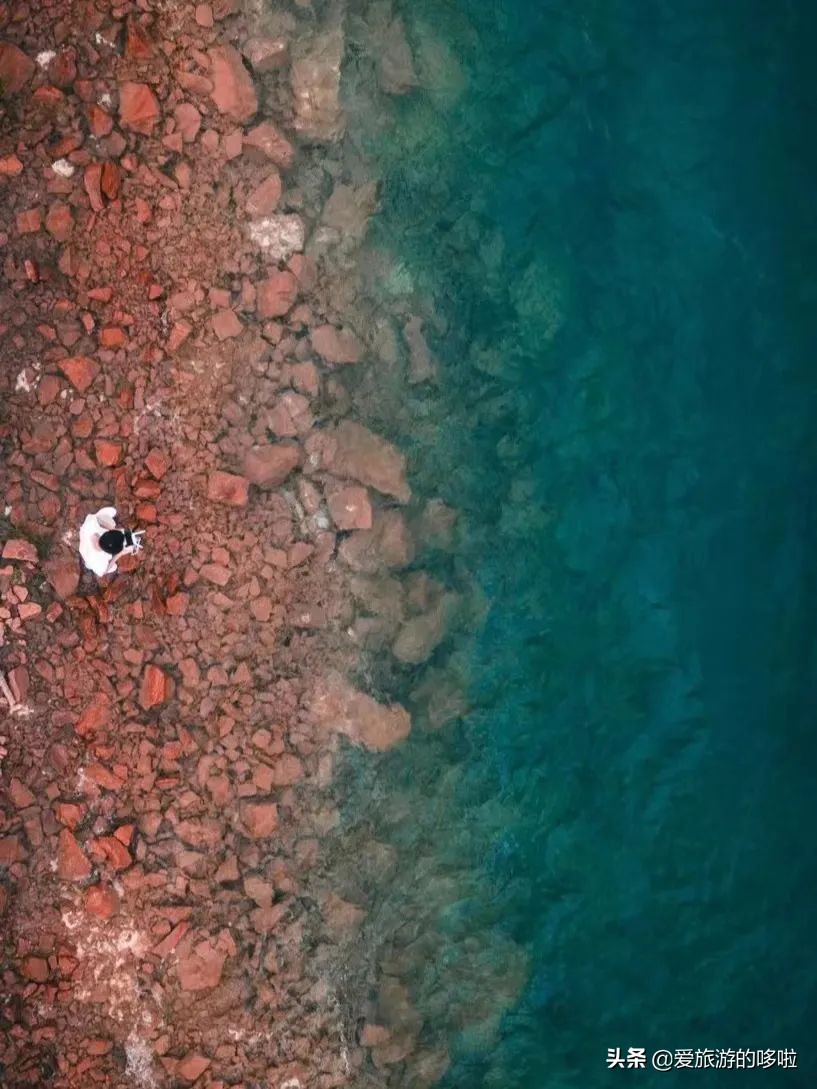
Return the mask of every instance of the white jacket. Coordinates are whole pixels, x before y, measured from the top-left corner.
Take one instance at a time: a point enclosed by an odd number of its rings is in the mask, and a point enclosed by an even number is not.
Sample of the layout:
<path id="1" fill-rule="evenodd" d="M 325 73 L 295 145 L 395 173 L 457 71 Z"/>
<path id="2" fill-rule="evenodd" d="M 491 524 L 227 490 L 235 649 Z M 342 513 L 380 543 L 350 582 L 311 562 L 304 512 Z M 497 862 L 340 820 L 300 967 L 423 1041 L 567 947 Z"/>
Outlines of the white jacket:
<path id="1" fill-rule="evenodd" d="M 114 558 L 99 546 L 99 538 L 105 531 L 116 529 L 116 509 L 110 506 L 101 508 L 97 513 L 88 515 L 79 530 L 79 552 L 86 567 L 99 577 L 113 573 L 118 569 Z"/>

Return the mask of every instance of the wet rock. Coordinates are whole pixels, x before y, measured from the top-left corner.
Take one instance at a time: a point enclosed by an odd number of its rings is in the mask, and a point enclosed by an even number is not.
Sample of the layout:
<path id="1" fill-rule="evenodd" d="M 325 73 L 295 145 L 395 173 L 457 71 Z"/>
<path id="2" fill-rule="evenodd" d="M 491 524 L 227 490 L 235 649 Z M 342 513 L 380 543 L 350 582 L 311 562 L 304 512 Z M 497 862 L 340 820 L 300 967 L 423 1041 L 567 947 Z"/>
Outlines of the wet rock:
<path id="1" fill-rule="evenodd" d="M 392 648 L 395 657 L 403 663 L 416 665 L 427 660 L 446 635 L 448 616 L 454 604 L 454 595 L 446 595 L 431 609 L 422 615 L 408 619 L 401 628 Z"/>
<path id="2" fill-rule="evenodd" d="M 226 957 L 225 952 L 209 941 L 205 940 L 179 954 L 177 969 L 181 990 L 194 992 L 216 987 L 220 982 Z"/>
<path id="3" fill-rule="evenodd" d="M 367 530 L 372 528 L 372 508 L 368 492 L 365 488 L 356 486 L 349 486 L 340 488 L 330 493 L 327 498 L 327 503 L 330 515 L 337 528 L 341 530 Z"/>
<path id="4" fill-rule="evenodd" d="M 83 393 L 87 391 L 99 373 L 99 368 L 95 361 L 86 356 L 79 355 L 60 360 L 57 365 L 71 384 L 78 392 Z"/>
<path id="5" fill-rule="evenodd" d="M 150 663 L 145 668 L 140 689 L 139 700 L 140 705 L 144 710 L 148 710 L 165 702 L 169 695 L 170 683 L 168 676 L 156 664 Z"/>
<path id="6" fill-rule="evenodd" d="M 278 205 L 282 192 L 282 182 L 279 174 L 275 172 L 270 175 L 251 192 L 246 204 L 246 210 L 249 215 L 256 218 L 266 216 L 273 212 Z"/>
<path id="7" fill-rule="evenodd" d="M 119 911 L 119 897 L 114 888 L 106 884 L 99 884 L 90 887 L 87 891 L 85 899 L 85 909 L 87 913 L 101 919 L 106 920 L 111 918 Z"/>
<path id="8" fill-rule="evenodd" d="M 354 479 L 402 502 L 408 502 L 412 494 L 406 480 L 406 457 L 386 440 L 354 421 L 344 420 L 333 430 L 318 432 L 307 441 L 307 450 L 311 464 L 336 476 Z"/>
<path id="9" fill-rule="evenodd" d="M 258 110 L 258 101 L 252 78 L 242 62 L 241 56 L 233 46 L 223 45 L 209 50 L 213 88 L 211 96 L 218 110 L 238 122 L 245 122 L 251 119 Z"/>
<path id="10" fill-rule="evenodd" d="M 38 563 L 38 556 L 36 548 L 31 542 L 23 539 L 12 539 L 5 542 L 2 553 L 3 560 L 14 560 L 26 562 L 34 564 Z"/>
<path id="11" fill-rule="evenodd" d="M 256 285 L 256 306 L 259 317 L 266 319 L 283 316 L 288 313 L 296 301 L 298 293 L 298 280 L 291 272 L 286 270 L 271 273 L 267 278 Z"/>
<path id="12" fill-rule="evenodd" d="M 340 26 L 334 26 L 318 34 L 307 47 L 306 52 L 294 59 L 291 68 L 291 82 L 295 115 L 294 125 L 305 137 L 321 141 L 336 141 L 343 133 L 345 125 L 340 100 L 340 77 L 344 46 L 343 34 Z"/>
<path id="13" fill-rule="evenodd" d="M 256 151 L 259 156 L 269 160 L 282 169 L 287 170 L 292 166 L 295 156 L 295 150 L 292 144 L 275 125 L 268 121 L 264 121 L 251 129 L 243 135 L 243 148 Z"/>
<path id="14" fill-rule="evenodd" d="M 22 90 L 32 77 L 35 70 L 35 63 L 16 46 L 7 42 L 0 42 L 0 84 L 5 94 L 15 94 Z"/>
<path id="15" fill-rule="evenodd" d="M 285 68 L 289 62 L 289 42 L 284 38 L 255 37 L 247 41 L 242 50 L 254 70 L 260 74 Z"/>
<path id="16" fill-rule="evenodd" d="M 249 481 L 244 477 L 222 471 L 217 470 L 210 473 L 208 479 L 207 496 L 210 500 L 237 507 L 246 506 L 248 499 Z"/>
<path id="17" fill-rule="evenodd" d="M 278 808 L 275 802 L 260 802 L 258 803 L 245 803 L 241 813 L 244 830 L 249 837 L 255 839 L 262 839 L 270 837 L 276 830 L 278 826 Z"/>
<path id="18" fill-rule="evenodd" d="M 411 721 L 408 712 L 398 704 L 384 705 L 357 689 L 336 672 L 331 672 L 315 684 L 310 705 L 311 716 L 316 725 L 324 731 L 340 733 L 353 742 L 375 751 L 384 751 L 391 748 L 409 735 L 411 728 Z"/>
<path id="19" fill-rule="evenodd" d="M 349 364 L 359 362 L 362 354 L 362 346 L 354 333 L 348 329 L 338 329 L 331 325 L 324 325 L 312 330 L 311 339 L 314 350 L 327 362 L 333 364 Z"/>
<path id="20" fill-rule="evenodd" d="M 299 465 L 301 458 L 300 449 L 297 444 L 287 442 L 253 446 L 245 455 L 242 468 L 245 477 L 252 483 L 260 487 L 273 488 L 280 486 Z"/>
<path id="21" fill-rule="evenodd" d="M 354 571 L 373 574 L 385 569 L 400 569 L 411 563 L 414 557 L 414 546 L 407 524 L 401 513 L 395 510 L 378 510 L 373 516 L 371 529 L 355 531 L 340 544 L 339 557 Z"/>
<path id="22" fill-rule="evenodd" d="M 70 881 L 80 881 L 90 877 L 92 870 L 91 863 L 85 855 L 75 837 L 69 830 L 64 828 L 59 835 L 57 861 L 57 871 L 60 879 Z"/>
<path id="23" fill-rule="evenodd" d="M 119 94 L 119 105 L 120 123 L 124 127 L 145 135 L 151 135 L 156 124 L 159 120 L 161 115 L 159 104 L 155 95 L 149 86 L 143 83 L 127 82 L 120 85 Z"/>
<path id="24" fill-rule="evenodd" d="M 361 242 L 365 236 L 370 218 L 376 210 L 378 202 L 378 185 L 374 182 L 369 182 L 359 186 L 354 186 L 340 183 L 336 184 L 331 195 L 323 209 L 322 221 L 324 226 L 336 232 L 346 245 L 350 241 Z"/>

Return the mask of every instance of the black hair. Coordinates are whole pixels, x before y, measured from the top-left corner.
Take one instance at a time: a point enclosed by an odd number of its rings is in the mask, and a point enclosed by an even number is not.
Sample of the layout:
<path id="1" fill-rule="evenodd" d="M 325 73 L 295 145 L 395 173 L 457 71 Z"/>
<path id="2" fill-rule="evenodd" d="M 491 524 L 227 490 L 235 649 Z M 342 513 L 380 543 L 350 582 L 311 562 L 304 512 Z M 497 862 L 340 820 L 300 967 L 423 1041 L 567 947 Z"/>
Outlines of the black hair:
<path id="1" fill-rule="evenodd" d="M 113 556 L 118 555 L 126 545 L 130 547 L 133 543 L 133 538 L 130 531 L 114 529 L 106 531 L 100 536 L 99 541 L 100 548 L 105 552 Z"/>

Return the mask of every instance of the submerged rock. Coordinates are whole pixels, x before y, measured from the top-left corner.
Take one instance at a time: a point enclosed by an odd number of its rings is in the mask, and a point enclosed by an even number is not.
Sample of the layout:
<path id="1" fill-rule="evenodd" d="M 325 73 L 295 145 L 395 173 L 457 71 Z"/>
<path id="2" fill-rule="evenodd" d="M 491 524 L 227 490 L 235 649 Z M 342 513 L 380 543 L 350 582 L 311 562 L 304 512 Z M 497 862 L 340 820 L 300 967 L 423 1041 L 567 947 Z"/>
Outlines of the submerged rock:
<path id="1" fill-rule="evenodd" d="M 342 734 L 354 743 L 375 751 L 386 751 L 408 736 L 412 727 L 409 713 L 399 704 L 384 705 L 357 689 L 335 671 L 317 682 L 313 692 L 310 709 L 311 716 L 316 725 L 323 730 Z"/>
<path id="2" fill-rule="evenodd" d="M 399 450 L 386 440 L 354 421 L 344 420 L 335 429 L 318 432 L 307 440 L 307 452 L 314 467 L 327 471 L 338 477 L 347 477 L 369 486 L 404 503 L 411 498 L 411 490 L 406 479 L 406 458 Z"/>
<path id="3" fill-rule="evenodd" d="M 340 545 L 339 556 L 352 569 L 360 573 L 374 574 L 386 569 L 402 568 L 411 563 L 414 557 L 414 548 L 410 533 L 401 512 L 394 510 L 381 510 L 374 513 L 371 529 L 352 532 Z"/>

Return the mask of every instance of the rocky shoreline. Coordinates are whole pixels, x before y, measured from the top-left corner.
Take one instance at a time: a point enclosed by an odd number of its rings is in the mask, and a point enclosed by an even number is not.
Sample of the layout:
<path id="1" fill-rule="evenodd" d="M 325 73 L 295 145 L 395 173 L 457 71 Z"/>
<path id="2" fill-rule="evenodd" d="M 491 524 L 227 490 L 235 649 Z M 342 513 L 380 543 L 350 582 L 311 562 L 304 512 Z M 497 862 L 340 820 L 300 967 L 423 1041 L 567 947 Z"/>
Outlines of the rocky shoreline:
<path id="1" fill-rule="evenodd" d="M 417 1048 L 423 1025 L 398 977 L 386 975 L 367 993 L 343 991 L 366 906 L 338 896 L 323 860 L 322 842 L 340 820 L 330 790 L 338 746 L 349 743 L 380 753 L 403 741 L 412 727 L 409 711 L 355 682 L 362 652 L 389 648 L 398 664 L 423 663 L 443 638 L 456 599 L 420 569 L 400 578 L 424 541 L 449 542 L 455 515 L 442 502 L 412 503 L 405 456 L 355 412 L 355 383 L 371 396 L 382 371 L 414 385 L 432 380 L 435 365 L 416 313 L 387 322 L 358 297 L 357 255 L 377 193 L 345 132 L 340 86 L 346 12 L 340 4 L 269 5 L 234 1 L 0 3 L 0 159 L 2 520 L 0 667 L 7 681 L 9 714 L 0 722 L 0 908 L 3 930 L 0 1084 L 7 1086 L 264 1086 L 270 1089 L 434 1083 L 446 1065 L 444 1052 Z M 80 573 L 75 534 L 84 514 L 110 500 L 124 521 L 148 530 L 146 550 L 100 590 Z M 368 11 L 382 92 L 402 94 L 417 83 L 408 42 L 388 2 Z M 442 684 L 422 696 L 436 726 L 456 712 L 457 698 Z M 364 861 L 387 872 L 388 860 L 373 842 Z"/>

